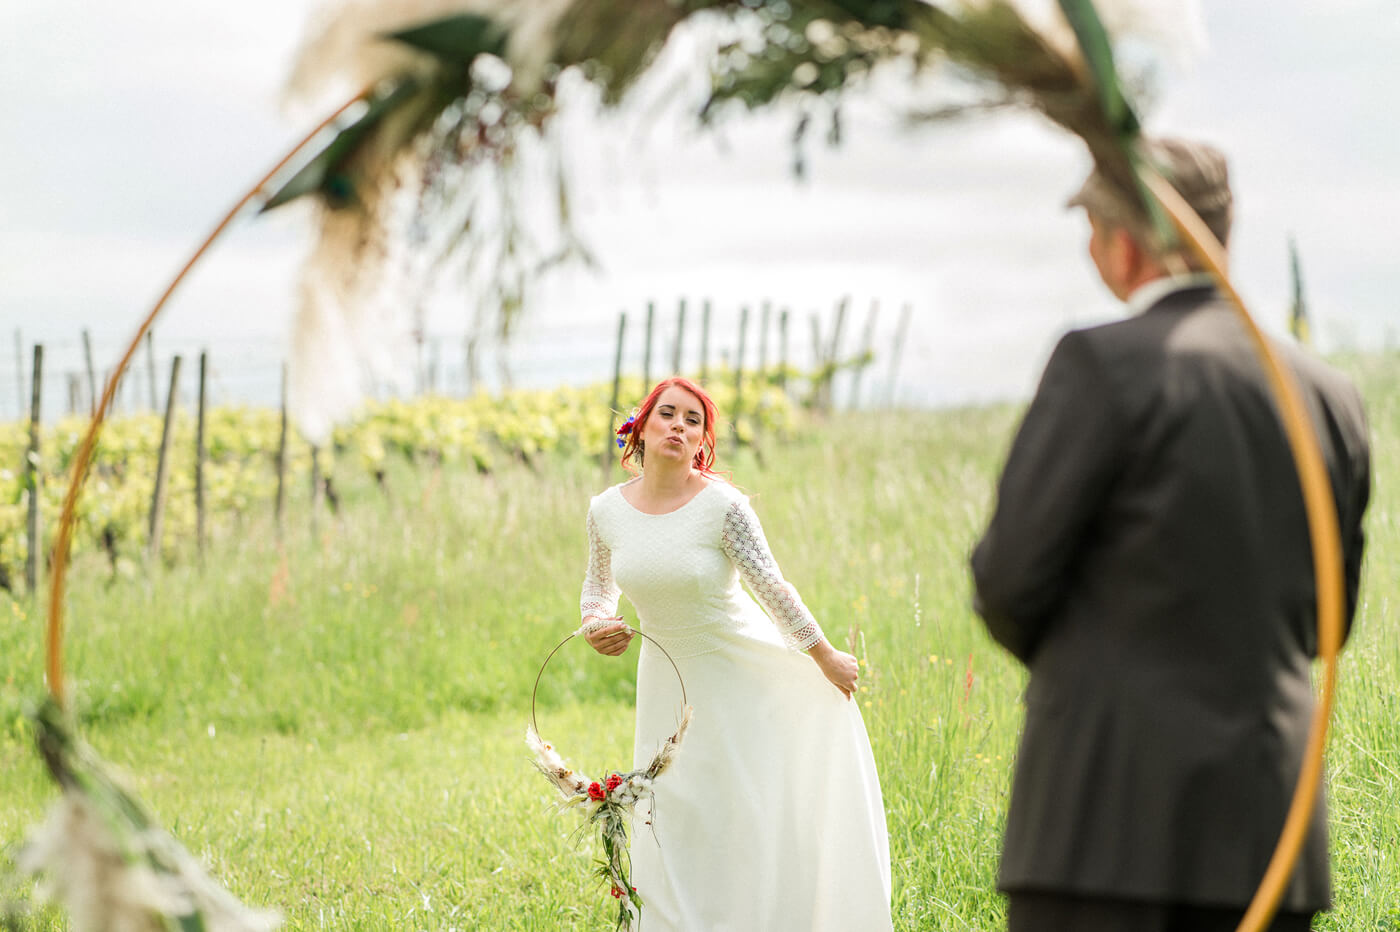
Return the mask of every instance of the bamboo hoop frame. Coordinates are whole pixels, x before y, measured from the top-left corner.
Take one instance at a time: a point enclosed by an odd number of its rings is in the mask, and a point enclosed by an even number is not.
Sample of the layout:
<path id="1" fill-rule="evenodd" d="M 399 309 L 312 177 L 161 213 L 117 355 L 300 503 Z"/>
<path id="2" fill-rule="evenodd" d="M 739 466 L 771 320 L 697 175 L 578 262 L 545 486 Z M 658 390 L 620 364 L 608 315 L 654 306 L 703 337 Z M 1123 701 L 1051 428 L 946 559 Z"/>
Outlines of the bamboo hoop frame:
<path id="1" fill-rule="evenodd" d="M 1153 168 L 1141 172 L 1139 177 L 1168 214 L 1185 241 L 1206 266 L 1236 310 L 1251 337 L 1275 399 L 1299 476 L 1308 524 L 1313 559 L 1317 606 L 1318 650 L 1322 665 L 1322 679 L 1297 784 L 1277 845 L 1262 880 L 1238 928 L 1238 932 L 1262 932 L 1275 916 L 1304 842 L 1321 783 L 1326 737 L 1335 697 L 1338 654 L 1341 646 L 1345 597 L 1340 534 L 1333 492 L 1313 423 L 1293 378 L 1256 324 L 1229 278 L 1225 249 L 1175 189 Z"/>
<path id="2" fill-rule="evenodd" d="M 120 360 L 107 379 L 100 401 L 77 451 L 52 550 L 52 569 L 48 610 L 46 648 L 46 676 L 49 693 L 60 708 L 65 707 L 62 643 L 63 598 L 77 505 L 102 426 L 115 396 L 118 384 L 126 372 L 143 339 L 177 288 L 213 244 L 238 216 L 306 145 L 350 108 L 368 95 L 371 89 L 366 87 L 328 115 L 297 143 L 250 189 L 236 202 L 194 252 L 167 287 L 142 322 Z"/>

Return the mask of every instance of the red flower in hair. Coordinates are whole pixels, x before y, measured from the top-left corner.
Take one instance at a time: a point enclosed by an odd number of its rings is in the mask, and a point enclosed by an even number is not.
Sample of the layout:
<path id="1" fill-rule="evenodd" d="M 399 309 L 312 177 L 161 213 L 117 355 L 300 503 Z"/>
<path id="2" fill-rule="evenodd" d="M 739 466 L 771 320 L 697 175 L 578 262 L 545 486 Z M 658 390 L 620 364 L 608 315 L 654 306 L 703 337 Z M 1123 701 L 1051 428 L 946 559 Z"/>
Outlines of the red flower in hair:
<path id="1" fill-rule="evenodd" d="M 617 444 L 620 449 L 625 446 L 624 437 L 633 431 L 635 424 L 635 413 L 627 419 L 616 431 L 617 437 Z"/>

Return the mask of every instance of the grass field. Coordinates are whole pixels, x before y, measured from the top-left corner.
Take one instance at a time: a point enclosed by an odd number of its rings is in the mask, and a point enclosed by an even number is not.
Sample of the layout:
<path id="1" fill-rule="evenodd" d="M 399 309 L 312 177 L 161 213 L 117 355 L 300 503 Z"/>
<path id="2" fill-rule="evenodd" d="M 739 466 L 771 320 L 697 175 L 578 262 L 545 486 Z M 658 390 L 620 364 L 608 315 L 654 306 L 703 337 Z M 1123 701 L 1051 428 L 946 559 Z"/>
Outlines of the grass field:
<path id="1" fill-rule="evenodd" d="M 522 468 L 492 475 L 402 467 L 391 476 L 392 497 L 342 478 L 342 517 L 323 517 L 313 538 L 302 511 L 281 545 L 270 523 L 250 522 L 217 540 L 204 562 L 110 582 L 97 563 L 77 567 L 69 605 L 68 670 L 87 738 L 122 770 L 163 821 L 243 900 L 281 908 L 290 928 L 556 930 L 607 929 L 612 901 L 589 878 L 590 850 L 570 843 L 573 818 L 550 811 L 552 789 L 530 767 L 523 739 L 532 681 L 548 649 L 573 628 L 585 553 L 583 514 L 601 479 L 595 464 L 552 462 L 536 474 Z M 746 450 L 726 464 L 751 494 L 782 567 L 839 645 L 852 630 L 865 667 L 861 697 L 885 791 L 893 857 L 896 927 L 903 930 L 991 930 L 1002 924 L 1003 904 L 992 890 L 1024 676 L 984 634 L 970 611 L 965 556 L 987 516 L 995 474 L 1018 412 L 1000 409 L 837 418 L 764 449 L 763 466 Z M 1347 361 L 1368 393 L 1377 456 L 1361 614 L 1344 659 L 1330 763 L 1336 908 L 1319 929 L 1400 929 L 1400 645 L 1392 631 L 1392 602 L 1400 596 L 1395 477 L 1400 446 L 1400 383 L 1393 358 Z M 56 795 L 28 741 L 22 707 L 42 689 L 42 607 L 0 601 L 0 844 L 14 846 Z M 541 728 L 592 773 L 630 762 L 632 664 L 595 656 L 580 645 L 552 663 L 541 697 Z M 55 912 L 42 910 L 8 920 L 17 930 L 63 928 Z M 28 903 L 22 888 L 2 895 Z"/>

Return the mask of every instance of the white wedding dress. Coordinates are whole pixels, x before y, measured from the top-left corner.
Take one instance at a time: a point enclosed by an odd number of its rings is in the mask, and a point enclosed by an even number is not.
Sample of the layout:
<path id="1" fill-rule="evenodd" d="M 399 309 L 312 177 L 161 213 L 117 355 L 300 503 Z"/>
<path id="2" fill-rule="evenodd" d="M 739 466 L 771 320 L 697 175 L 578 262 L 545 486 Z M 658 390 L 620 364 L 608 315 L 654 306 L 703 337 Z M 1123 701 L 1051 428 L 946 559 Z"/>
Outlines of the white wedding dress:
<path id="1" fill-rule="evenodd" d="M 891 929 L 888 839 L 880 789 L 867 734 L 856 702 L 845 699 L 802 650 L 821 639 L 822 632 L 794 589 L 784 581 L 746 497 L 727 483 L 715 480 L 675 512 L 647 515 L 627 502 L 616 485 L 592 499 L 587 521 L 590 555 L 581 601 L 583 616 L 614 616 L 620 591 L 633 603 L 641 630 L 661 644 L 677 664 L 695 715 L 674 765 L 656 781 L 654 808 L 638 806 L 631 844 L 634 884 L 643 903 L 639 932 L 879 932 Z M 682 707 L 679 680 L 665 656 L 644 638 L 639 638 L 634 766 L 643 768 L 677 726 Z M 741 577 L 768 612 L 741 589 Z"/>

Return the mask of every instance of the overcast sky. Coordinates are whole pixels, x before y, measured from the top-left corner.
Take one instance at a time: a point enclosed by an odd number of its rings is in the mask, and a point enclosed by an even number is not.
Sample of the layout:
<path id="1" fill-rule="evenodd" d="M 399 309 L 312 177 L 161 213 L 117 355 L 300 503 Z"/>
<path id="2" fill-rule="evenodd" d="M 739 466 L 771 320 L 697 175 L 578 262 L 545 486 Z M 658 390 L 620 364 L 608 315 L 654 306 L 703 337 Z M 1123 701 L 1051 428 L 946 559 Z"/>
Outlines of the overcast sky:
<path id="1" fill-rule="evenodd" d="M 902 132 L 887 100 L 853 104 L 842 147 L 811 141 L 809 179 L 797 183 L 790 173 L 792 113 L 726 120 L 720 133 L 700 133 L 679 115 L 642 137 L 635 121 L 575 120 L 564 129 L 584 237 L 603 262 L 602 273 L 565 272 L 541 291 L 516 362 L 527 373 L 533 361 L 572 378 L 604 370 L 616 313 L 655 298 L 670 317 L 678 297 L 712 298 L 723 321 L 742 304 L 768 299 L 797 313 L 804 345 L 807 314 L 850 294 L 857 311 L 846 332 L 854 333 L 875 300 L 882 347 L 904 302 L 915 306 L 915 329 L 905 349 L 906 398 L 929 401 L 1017 395 L 1029 390 L 1054 338 L 1067 327 L 1115 315 L 1084 254 L 1086 223 L 1060 206 L 1088 168 L 1078 144 L 1026 114 Z M 310 7 L 304 0 L 248 0 L 238 5 L 146 0 L 110 5 L 62 0 L 13 0 L 0 6 L 0 128 L 0 320 L 7 345 L 13 331 L 52 343 L 56 367 L 74 367 L 80 330 L 92 330 L 102 366 L 217 216 L 300 134 L 309 114 L 290 119 L 279 106 L 279 94 Z M 1400 211 L 1400 7 L 1391 0 L 1335 0 L 1326 4 L 1233 0 L 1206 4 L 1207 48 L 1190 73 L 1170 84 L 1148 125 L 1217 141 L 1230 155 L 1237 199 L 1234 274 L 1261 321 L 1279 329 L 1288 300 L 1287 236 L 1296 235 L 1323 348 L 1396 345 L 1400 278 L 1394 230 Z M 290 326 L 296 270 L 309 236 L 303 213 L 292 210 L 243 221 L 181 293 L 161 327 L 163 346 L 210 346 L 220 360 L 225 394 L 264 393 Z M 434 308 L 429 328 L 455 348 L 471 311 L 447 301 Z M 14 414 L 14 353 L 0 352 L 0 417 Z"/>

